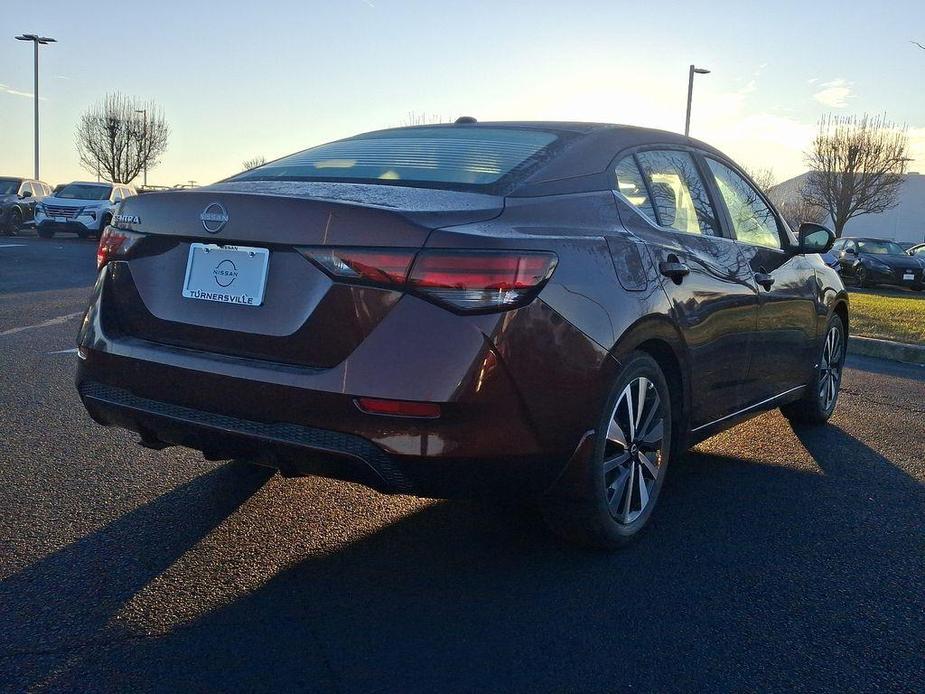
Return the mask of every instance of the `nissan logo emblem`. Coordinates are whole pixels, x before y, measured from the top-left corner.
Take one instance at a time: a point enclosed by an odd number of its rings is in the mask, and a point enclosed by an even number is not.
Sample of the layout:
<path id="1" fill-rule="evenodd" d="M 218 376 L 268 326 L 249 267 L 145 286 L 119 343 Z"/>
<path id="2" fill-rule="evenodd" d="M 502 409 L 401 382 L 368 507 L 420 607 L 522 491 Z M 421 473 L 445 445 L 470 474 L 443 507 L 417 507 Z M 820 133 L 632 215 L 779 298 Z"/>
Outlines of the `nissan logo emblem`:
<path id="1" fill-rule="evenodd" d="M 207 206 L 204 211 L 200 214 L 200 219 L 204 229 L 209 233 L 218 233 L 228 221 L 229 217 L 225 209 L 220 203 L 214 202 Z"/>

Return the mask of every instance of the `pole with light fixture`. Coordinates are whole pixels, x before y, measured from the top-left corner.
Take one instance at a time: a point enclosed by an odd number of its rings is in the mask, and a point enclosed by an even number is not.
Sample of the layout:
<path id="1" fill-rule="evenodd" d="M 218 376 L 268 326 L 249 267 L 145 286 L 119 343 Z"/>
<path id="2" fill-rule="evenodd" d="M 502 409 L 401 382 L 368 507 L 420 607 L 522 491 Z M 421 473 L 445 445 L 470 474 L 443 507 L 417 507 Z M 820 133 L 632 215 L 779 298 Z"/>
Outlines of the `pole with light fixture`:
<path id="1" fill-rule="evenodd" d="M 143 179 L 143 187 L 147 189 L 147 152 L 146 148 L 147 144 L 147 108 L 143 109 L 135 109 L 135 113 L 139 113 L 143 114 L 143 139 L 142 150 L 144 158 L 143 163 L 144 170 Z"/>
<path id="2" fill-rule="evenodd" d="M 710 70 L 696 67 L 692 64 L 689 68 L 689 77 L 686 114 L 685 127 L 685 136 L 689 136 L 690 128 L 691 111 L 692 103 L 692 97 L 694 77 L 695 74 L 709 74 Z"/>
<path id="3" fill-rule="evenodd" d="M 15 39 L 23 41 L 31 41 L 34 45 L 34 179 L 39 180 L 39 45 L 45 45 L 56 42 L 56 39 L 35 34 L 23 34 L 15 37 Z"/>

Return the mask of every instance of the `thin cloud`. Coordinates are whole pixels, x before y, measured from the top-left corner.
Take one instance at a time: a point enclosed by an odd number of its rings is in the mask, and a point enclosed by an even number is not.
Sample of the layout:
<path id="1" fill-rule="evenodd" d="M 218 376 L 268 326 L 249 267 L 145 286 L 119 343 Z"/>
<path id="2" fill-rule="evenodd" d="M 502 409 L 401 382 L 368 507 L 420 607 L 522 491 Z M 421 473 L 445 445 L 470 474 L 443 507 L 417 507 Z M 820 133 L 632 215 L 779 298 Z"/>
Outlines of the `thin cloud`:
<path id="1" fill-rule="evenodd" d="M 14 96 L 18 96 L 30 98 L 34 98 L 34 93 L 30 92 L 25 92 L 13 89 L 7 85 L 0 84 L 0 93 L 4 93 L 9 94 Z M 38 100 L 42 101 L 46 100 L 46 98 L 40 96 Z"/>
<path id="2" fill-rule="evenodd" d="M 813 98 L 818 102 L 831 108 L 843 108 L 848 105 L 847 100 L 853 98 L 852 87 L 853 83 L 841 78 L 836 79 L 819 85 L 822 89 L 813 94 Z"/>

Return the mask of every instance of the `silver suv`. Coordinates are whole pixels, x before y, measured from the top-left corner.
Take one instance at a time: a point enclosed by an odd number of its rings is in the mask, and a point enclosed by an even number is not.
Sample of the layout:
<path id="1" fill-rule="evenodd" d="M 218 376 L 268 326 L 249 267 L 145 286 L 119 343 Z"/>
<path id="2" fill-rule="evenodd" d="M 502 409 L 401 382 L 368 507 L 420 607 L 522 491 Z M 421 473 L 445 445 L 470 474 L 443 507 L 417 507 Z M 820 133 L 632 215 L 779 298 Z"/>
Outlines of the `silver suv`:
<path id="1" fill-rule="evenodd" d="M 135 189 L 129 185 L 121 184 L 86 182 L 74 182 L 65 186 L 59 191 L 35 207 L 35 220 L 38 235 L 43 238 L 51 238 L 58 232 L 66 232 L 75 233 L 82 238 L 97 235 L 110 223 L 118 205 L 126 198 L 136 195 Z"/>

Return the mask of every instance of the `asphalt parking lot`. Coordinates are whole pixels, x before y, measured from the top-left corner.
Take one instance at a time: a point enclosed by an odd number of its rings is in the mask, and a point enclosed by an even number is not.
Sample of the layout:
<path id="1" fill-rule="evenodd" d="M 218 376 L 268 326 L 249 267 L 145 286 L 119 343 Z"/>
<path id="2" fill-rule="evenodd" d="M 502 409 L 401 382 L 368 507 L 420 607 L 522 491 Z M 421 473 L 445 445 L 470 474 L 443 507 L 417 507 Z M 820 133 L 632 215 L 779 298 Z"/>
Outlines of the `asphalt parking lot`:
<path id="1" fill-rule="evenodd" d="M 387 497 L 354 485 L 313 478 L 287 481 L 262 470 L 211 462 L 184 450 L 149 451 L 136 446 L 130 433 L 94 426 L 81 407 L 72 386 L 74 336 L 94 272 L 94 242 L 67 238 L 0 237 L 0 690 L 140 690 L 490 691 L 755 690 L 923 691 L 925 673 L 925 368 L 859 358 L 850 359 L 838 411 L 827 428 L 795 432 L 777 412 L 768 413 L 708 441 L 672 465 L 653 524 L 637 544 L 613 555 L 579 551 L 552 540 L 532 512 L 481 504 Z"/>

